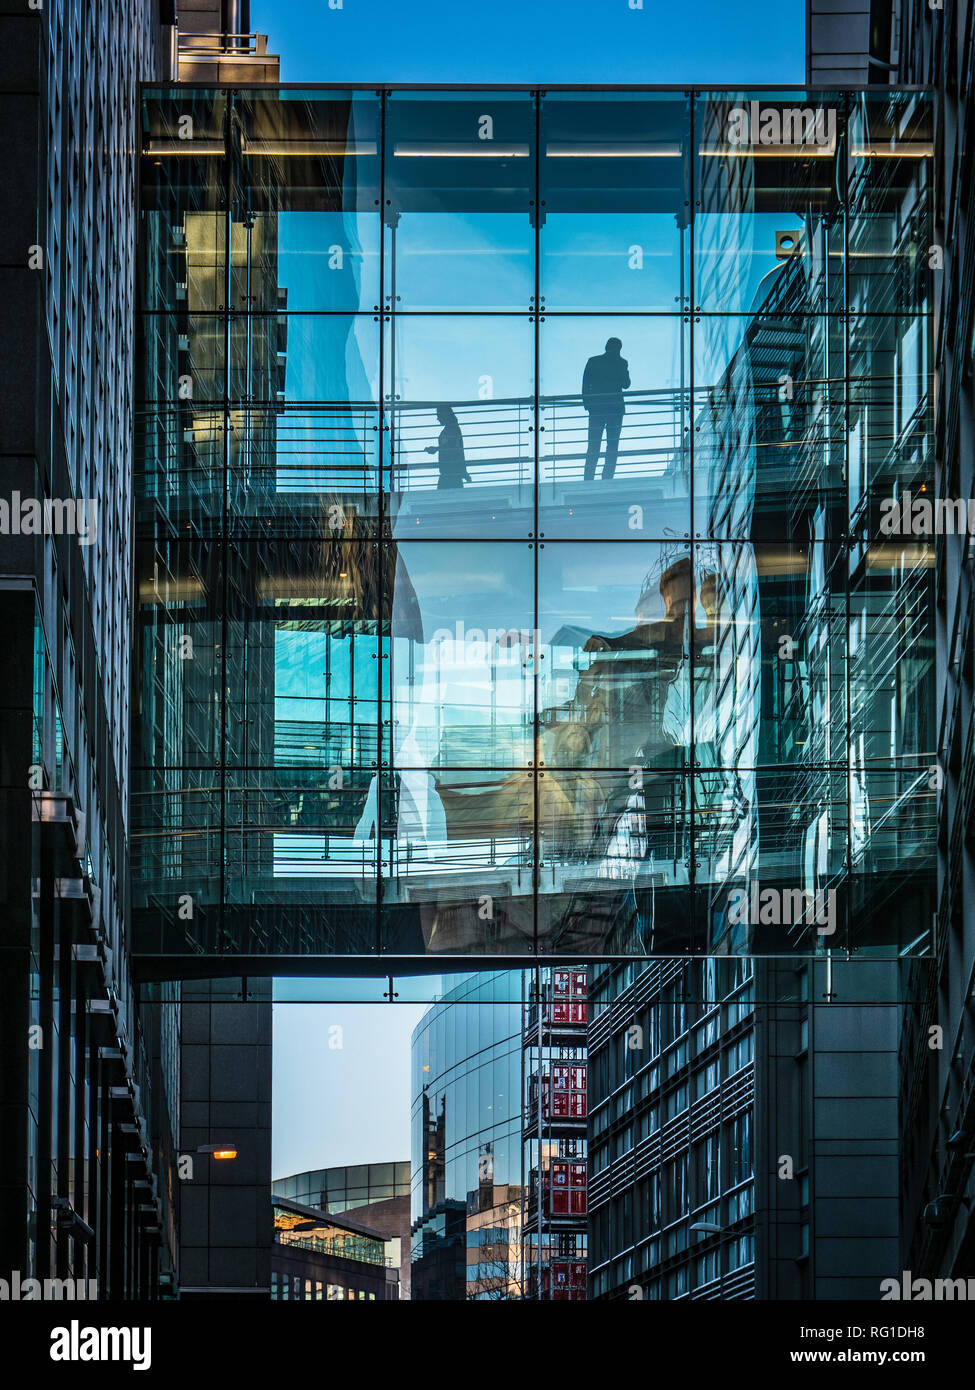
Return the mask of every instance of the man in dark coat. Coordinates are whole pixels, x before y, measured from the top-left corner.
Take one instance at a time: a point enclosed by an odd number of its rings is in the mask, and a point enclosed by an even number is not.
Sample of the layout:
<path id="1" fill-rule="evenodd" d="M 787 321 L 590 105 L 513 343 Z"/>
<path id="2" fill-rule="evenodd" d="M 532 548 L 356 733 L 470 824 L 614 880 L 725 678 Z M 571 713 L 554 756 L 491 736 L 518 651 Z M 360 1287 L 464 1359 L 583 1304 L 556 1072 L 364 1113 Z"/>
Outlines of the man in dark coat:
<path id="1" fill-rule="evenodd" d="M 612 336 L 606 343 L 604 353 L 590 358 L 585 367 L 582 386 L 582 402 L 589 415 L 587 450 L 584 475 L 586 481 L 594 479 L 604 431 L 606 438 L 605 457 L 602 478 L 606 481 L 614 476 L 623 416 L 625 408 L 623 391 L 631 386 L 627 361 L 621 357 L 621 340 Z"/>

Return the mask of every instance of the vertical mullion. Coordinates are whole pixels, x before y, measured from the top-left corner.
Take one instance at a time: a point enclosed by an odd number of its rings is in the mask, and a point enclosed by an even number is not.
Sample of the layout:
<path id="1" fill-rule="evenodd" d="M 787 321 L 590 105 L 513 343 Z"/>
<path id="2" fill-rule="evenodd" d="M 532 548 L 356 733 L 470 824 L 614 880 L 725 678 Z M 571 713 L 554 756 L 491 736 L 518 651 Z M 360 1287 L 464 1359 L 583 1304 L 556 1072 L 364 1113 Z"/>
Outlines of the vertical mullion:
<path id="1" fill-rule="evenodd" d="M 690 744 L 688 762 L 689 788 L 686 802 L 688 813 L 689 893 L 691 950 L 697 945 L 698 917 L 696 858 L 697 847 L 696 816 L 697 812 L 695 722 L 696 679 L 694 655 L 694 616 L 697 588 L 697 564 L 695 496 L 696 481 L 695 462 L 695 430 L 693 424 L 696 395 L 695 331 L 694 326 L 696 302 L 696 202 L 697 193 L 695 127 L 695 92 L 688 91 L 688 147 L 689 175 L 686 185 L 688 192 L 688 298 L 686 302 L 686 315 L 688 328 L 689 388 L 687 403 L 690 552 L 691 593 L 688 620 L 688 650 L 690 705 Z M 685 304 L 681 302 L 681 314 L 685 315 Z"/>
<path id="2" fill-rule="evenodd" d="M 234 91 L 227 88 L 225 111 L 225 212 L 224 285 L 225 297 L 223 330 L 224 344 L 223 384 L 223 482 L 221 504 L 221 623 L 221 668 L 219 795 L 219 886 L 217 919 L 222 940 L 225 922 L 227 829 L 227 743 L 228 667 L 227 663 L 230 535 L 229 530 L 230 448 L 231 392 L 230 388 L 233 200 L 234 194 L 233 127 Z"/>
<path id="3" fill-rule="evenodd" d="M 537 957 L 539 950 L 539 902 L 540 868 L 539 800 L 539 755 L 541 745 L 539 731 L 539 686 L 538 673 L 540 661 L 538 642 L 540 627 L 538 606 L 539 594 L 539 484 L 541 423 L 539 389 L 540 327 L 542 312 L 540 273 L 540 238 L 542 215 L 541 190 L 541 112 L 542 90 L 534 92 L 535 142 L 534 196 L 535 200 L 534 273 L 534 329 L 533 394 L 534 438 L 533 529 L 531 534 L 536 540 L 533 569 L 533 597 L 531 642 L 532 660 L 532 727 L 533 829 L 532 862 L 533 954 Z"/>
<path id="4" fill-rule="evenodd" d="M 375 952 L 378 957 L 383 951 L 382 915 L 383 895 L 384 806 L 382 757 L 383 741 L 383 679 L 384 619 L 387 605 L 386 586 L 386 550 L 387 546 L 386 483 L 391 484 L 395 432 L 385 419 L 386 362 L 385 295 L 387 231 L 386 226 L 386 154 L 388 90 L 384 88 L 377 92 L 379 99 L 379 222 L 380 238 L 378 319 L 379 323 L 379 370 L 378 467 L 379 489 L 377 524 L 378 540 L 372 544 L 375 567 L 377 672 L 376 749 L 377 808 L 374 870 L 376 877 L 375 908 Z M 390 669 L 392 665 L 392 608 L 394 595 L 389 591 L 390 642 Z M 390 708 L 390 778 L 396 777 L 392 765 L 392 712 Z M 390 336 L 395 332 L 395 303 L 390 301 Z M 388 456 L 383 437 L 388 427 L 390 435 Z M 393 845 L 391 836 L 390 851 L 392 857 Z M 388 479 L 386 467 L 387 457 L 389 466 Z M 395 562 L 391 570 L 395 576 Z"/>

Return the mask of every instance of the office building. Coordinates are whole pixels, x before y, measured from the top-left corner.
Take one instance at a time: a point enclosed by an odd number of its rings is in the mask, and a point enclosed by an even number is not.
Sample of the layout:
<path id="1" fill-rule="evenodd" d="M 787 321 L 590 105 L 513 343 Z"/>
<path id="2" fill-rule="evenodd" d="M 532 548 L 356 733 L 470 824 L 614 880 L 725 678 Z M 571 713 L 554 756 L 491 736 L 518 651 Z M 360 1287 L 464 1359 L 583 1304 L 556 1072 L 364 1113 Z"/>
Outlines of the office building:
<path id="1" fill-rule="evenodd" d="M 271 1261 L 271 1299 L 287 1301 L 390 1301 L 399 1298 L 399 1269 L 391 1263 L 382 1233 L 343 1216 L 337 1216 L 282 1197 L 275 1197 L 273 1205 L 274 1243 Z"/>
<path id="2" fill-rule="evenodd" d="M 163 76 L 160 12 L 149 0 L 126 6 L 61 0 L 42 9 L 7 5 L 0 19 L 1 106 L 9 196 L 1 232 L 5 326 L 0 342 L 3 388 L 0 435 L 4 480 L 0 545 L 0 616 L 6 657 L 2 681 L 3 942 L 0 946 L 0 1050 L 3 1056 L 0 1264 L 26 1277 L 94 1280 L 101 1296 L 151 1296 L 157 1292 L 163 1214 L 148 1125 L 152 1094 L 163 1082 L 134 1005 L 128 915 L 127 819 L 129 792 L 132 440 L 132 354 L 137 236 L 132 141 L 139 81 Z"/>
<path id="3" fill-rule="evenodd" d="M 286 1198 L 334 1215 L 345 1215 L 385 1236 L 387 1257 L 399 1272 L 399 1299 L 408 1301 L 411 1296 L 410 1161 L 401 1162 L 356 1164 L 309 1171 L 276 1180 L 271 1185 L 274 1198 Z"/>
<path id="4" fill-rule="evenodd" d="M 894 1258 L 944 1275 L 969 1259 L 973 1137 L 972 936 L 965 905 L 970 774 L 969 543 L 914 523 L 932 501 L 967 494 L 971 399 L 964 149 L 968 32 L 964 12 L 909 3 L 838 13 L 811 2 L 810 90 L 288 88 L 241 4 L 62 4 L 2 18 L 6 120 L 23 195 L 3 227 L 3 276 L 16 333 L 4 333 L 0 599 L 9 652 L 0 694 L 6 921 L 2 971 L 3 1261 L 27 1274 L 92 1277 L 104 1296 L 270 1297 L 297 1224 L 327 1220 L 363 1241 L 395 1238 L 373 1209 L 403 1197 L 278 1195 L 304 1208 L 275 1228 L 270 1191 L 270 976 L 293 969 L 456 972 L 414 1037 L 412 1269 L 416 1298 L 601 1297 L 823 1297 L 867 1290 Z M 852 1092 L 842 1070 L 856 1046 L 865 1057 Z"/>
<path id="5" fill-rule="evenodd" d="M 975 1195 L 975 1017 L 975 917 L 972 910 L 971 794 L 973 767 L 972 696 L 973 668 L 971 527 L 945 526 L 936 543 L 935 620 L 937 671 L 934 750 L 938 835 L 938 875 L 929 954 L 913 963 L 912 986 L 901 1033 L 902 1251 L 900 1268 L 928 1278 L 968 1276 L 975 1260 L 975 1224 L 970 1216 Z M 970 143 L 965 136 L 972 105 L 968 80 L 975 40 L 971 5 L 950 2 L 940 9 L 917 0 L 889 0 L 872 6 L 869 27 L 862 26 L 847 5 L 837 21 L 859 36 L 861 53 L 882 101 L 882 87 L 920 85 L 931 89 L 933 210 L 930 231 L 917 241 L 932 268 L 932 349 L 939 383 L 931 413 L 934 442 L 924 485 L 934 497 L 948 501 L 972 497 L 973 385 L 971 367 L 973 335 L 971 230 L 973 223 Z M 827 34 L 822 34 L 811 52 L 811 63 L 828 66 Z"/>
<path id="6" fill-rule="evenodd" d="M 522 1164 L 523 1120 L 522 1019 L 523 980 L 519 971 L 444 977 L 443 998 L 429 1009 L 414 1031 L 412 1049 L 412 1299 L 417 1300 L 505 1300 L 522 1297 L 521 1250 L 523 1191 Z"/>

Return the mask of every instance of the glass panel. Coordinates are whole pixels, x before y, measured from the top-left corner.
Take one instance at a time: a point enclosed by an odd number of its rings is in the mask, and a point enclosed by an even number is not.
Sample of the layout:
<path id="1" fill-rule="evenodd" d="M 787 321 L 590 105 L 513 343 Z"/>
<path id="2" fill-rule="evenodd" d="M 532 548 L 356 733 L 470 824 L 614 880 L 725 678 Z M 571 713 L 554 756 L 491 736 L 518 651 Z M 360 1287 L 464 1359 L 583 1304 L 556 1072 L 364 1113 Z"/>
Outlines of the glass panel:
<path id="1" fill-rule="evenodd" d="M 851 309 L 874 313 L 915 315 L 930 311 L 936 256 L 931 254 L 935 240 L 931 198 L 934 150 L 931 102 L 920 94 L 907 92 L 863 93 L 850 94 L 848 193 L 849 208 L 848 292 Z"/>
<path id="2" fill-rule="evenodd" d="M 929 317 L 852 315 L 849 320 L 849 382 L 851 515 L 855 516 L 858 505 L 879 531 L 878 507 L 888 499 L 903 499 L 905 492 L 933 491 L 935 442 L 934 437 L 934 394 L 933 323 Z"/>
<path id="3" fill-rule="evenodd" d="M 269 950 L 295 954 L 373 953 L 376 948 L 377 900 L 377 847 L 360 829 L 370 781 L 368 772 L 346 772 L 339 786 L 332 772 L 294 769 L 262 773 L 236 773 L 227 775 L 225 850 L 225 930 L 233 932 L 238 919 L 245 921 L 251 937 L 266 937 Z"/>
<path id="4" fill-rule="evenodd" d="M 933 545 L 920 542 L 871 544 L 863 563 L 851 577 L 849 607 L 849 671 L 851 714 L 851 761 L 867 767 L 876 761 L 897 760 L 936 762 L 937 741 L 934 701 L 936 660 L 933 597 L 930 580 L 935 561 Z"/>
<path id="5" fill-rule="evenodd" d="M 625 771 L 539 772 L 537 782 L 538 812 L 538 944 L 542 951 L 573 954 L 632 953 L 692 950 L 688 890 L 690 880 L 689 789 L 685 775 L 637 768 Z"/>
<path id="6" fill-rule="evenodd" d="M 541 405 L 539 527 L 546 537 L 686 537 L 690 535 L 688 405 L 690 382 L 689 341 L 682 320 L 676 316 L 618 317 L 545 315 L 539 335 Z"/>
<path id="7" fill-rule="evenodd" d="M 924 944 L 937 906 L 937 846 L 938 798 L 935 769 L 929 765 L 919 766 L 908 760 L 898 764 L 880 760 L 864 764 L 856 754 L 851 759 L 849 783 L 851 876 L 850 881 L 851 913 L 857 946 L 885 953 L 893 943 L 903 950 Z"/>
<path id="8" fill-rule="evenodd" d="M 140 315 L 137 321 L 137 346 L 141 367 L 140 397 L 147 402 L 189 401 L 221 404 L 226 394 L 226 316 L 218 314 L 167 314 Z"/>
<path id="9" fill-rule="evenodd" d="M 542 543 L 538 565 L 540 652 L 539 692 L 540 722 L 539 766 L 642 768 L 682 765 L 690 751 L 688 710 L 690 685 L 686 655 L 692 617 L 690 598 L 690 548 L 688 543 Z"/>
<path id="10" fill-rule="evenodd" d="M 479 770 L 475 772 L 408 770 L 383 781 L 383 949 L 404 955 L 431 952 L 475 954 L 532 953 L 534 946 L 533 873 L 534 776 L 525 770 Z"/>
<path id="11" fill-rule="evenodd" d="M 695 558 L 698 604 L 695 622 L 694 748 L 697 764 L 743 768 L 782 763 L 802 763 L 812 768 L 843 761 L 846 736 L 846 615 L 842 553 L 833 545 L 797 542 L 755 546 L 732 544 L 697 546 Z"/>
<path id="12" fill-rule="evenodd" d="M 534 528 L 534 330 L 528 317 L 401 316 L 386 331 L 387 408 L 392 424 L 392 460 L 389 504 L 391 533 L 402 540 L 418 536 L 530 536 Z"/>
<path id="13" fill-rule="evenodd" d="M 496 91 L 486 93 L 393 92 L 388 96 L 385 202 L 386 307 L 408 310 L 473 309 L 528 310 L 534 303 L 535 103 L 526 94 Z"/>
<path id="14" fill-rule="evenodd" d="M 222 801 L 219 780 L 210 769 L 155 768 L 136 769 L 137 788 L 131 803 L 131 838 L 134 879 L 133 916 L 135 933 L 141 949 L 151 953 L 198 954 L 215 940 L 220 916 L 222 816 Z"/>
<path id="15" fill-rule="evenodd" d="M 847 779 L 844 773 L 783 767 L 755 773 L 746 769 L 703 770 L 695 779 L 694 800 L 695 853 L 697 860 L 697 905 L 709 950 L 784 954 L 796 949 L 841 948 L 847 944 L 848 895 L 842 884 L 847 852 Z"/>
<path id="16" fill-rule="evenodd" d="M 136 578 L 138 602 L 134 658 L 141 682 L 141 698 L 136 707 L 133 744 L 133 763 L 146 769 L 212 767 L 219 762 L 221 742 L 221 550 L 192 542 L 161 541 L 158 545 L 141 544 L 136 547 Z"/>
<path id="17" fill-rule="evenodd" d="M 796 258 L 808 309 L 823 311 L 829 298 L 841 293 L 841 281 L 829 271 L 836 252 L 838 272 L 842 266 L 841 151 L 846 122 L 844 96 L 826 93 L 751 93 L 702 94 L 694 104 L 694 121 L 697 161 L 695 177 L 694 282 L 695 311 L 743 313 L 753 312 L 769 292 L 771 279 L 781 274 L 782 263 Z"/>
<path id="18" fill-rule="evenodd" d="M 392 763 L 395 768 L 524 767 L 534 759 L 533 736 L 533 550 L 526 544 L 414 542 L 396 546 L 391 628 Z"/>
<path id="19" fill-rule="evenodd" d="M 158 533 L 209 535 L 219 534 L 222 528 L 225 490 L 225 442 L 226 416 L 222 406 L 197 406 L 190 403 L 136 407 L 136 434 L 134 485 L 137 535 L 150 538 Z"/>
<path id="20" fill-rule="evenodd" d="M 837 525 L 836 510 L 843 502 L 845 457 L 842 347 L 838 356 L 822 316 L 779 313 L 750 316 L 703 316 L 695 322 L 694 459 L 694 535 L 736 539 L 755 535 L 788 537 Z M 838 380 L 834 399 L 825 386 L 835 376 Z M 845 531 L 845 515 L 839 515 L 839 529 Z"/>
<path id="21" fill-rule="evenodd" d="M 367 404 L 318 408 L 299 406 L 240 406 L 230 414 L 228 525 L 238 536 L 318 536 L 324 540 L 378 535 L 380 420 L 378 409 Z"/>
<path id="22" fill-rule="evenodd" d="M 542 159 L 540 262 L 541 302 L 547 310 L 625 310 L 679 312 L 689 301 L 689 103 L 683 94 L 551 93 L 541 101 Z"/>
<path id="23" fill-rule="evenodd" d="M 143 310 L 178 310 L 184 313 L 215 311 L 226 306 L 226 180 L 225 137 L 227 117 L 226 93 L 184 89 L 148 92 L 142 106 L 142 147 L 140 201 L 141 223 L 139 269 L 140 302 Z"/>
<path id="24" fill-rule="evenodd" d="M 239 543 L 227 549 L 223 599 L 226 615 L 226 755 L 228 762 L 246 766 L 326 770 L 340 792 L 344 773 L 350 769 L 376 767 L 379 712 L 379 665 L 378 618 L 381 595 L 377 545 L 331 541 Z"/>
<path id="25" fill-rule="evenodd" d="M 232 321 L 232 362 L 231 395 L 243 401 L 302 401 L 363 406 L 379 403 L 380 332 L 376 315 L 307 314 L 235 315 Z"/>
<path id="26" fill-rule="evenodd" d="M 380 136 L 381 104 L 375 95 L 276 91 L 270 96 L 257 91 L 237 93 L 234 106 L 241 151 L 237 211 L 232 234 L 233 272 L 232 308 L 247 310 L 378 310 L 380 289 Z"/>

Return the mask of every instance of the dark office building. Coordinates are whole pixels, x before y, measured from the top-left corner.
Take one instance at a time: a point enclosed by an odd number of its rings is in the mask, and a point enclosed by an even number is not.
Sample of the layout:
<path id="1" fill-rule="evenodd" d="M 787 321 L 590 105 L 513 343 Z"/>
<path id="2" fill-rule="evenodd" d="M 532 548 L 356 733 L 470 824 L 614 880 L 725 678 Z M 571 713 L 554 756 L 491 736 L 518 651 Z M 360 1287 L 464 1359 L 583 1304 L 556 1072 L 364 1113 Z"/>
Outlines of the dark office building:
<path id="1" fill-rule="evenodd" d="M 938 809 L 938 884 L 927 958 L 914 962 L 911 976 L 919 1005 L 905 1011 L 901 1042 L 900 1104 L 903 1160 L 901 1199 L 903 1242 L 900 1268 L 922 1277 L 968 1276 L 975 1267 L 975 1013 L 975 917 L 973 893 L 972 790 L 975 785 L 973 582 L 974 552 L 970 528 L 954 527 L 936 539 L 937 702 L 934 774 Z M 919 250 L 933 268 L 933 346 L 940 381 L 932 421 L 935 443 L 926 475 L 927 489 L 938 499 L 968 499 L 974 494 L 973 445 L 975 438 L 973 350 L 975 339 L 972 280 L 975 263 L 971 122 L 974 114 L 970 78 L 975 51 L 973 6 L 951 0 L 934 9 L 924 0 L 888 0 L 871 5 L 871 24 L 864 45 L 873 83 L 932 87 L 933 223 Z"/>
<path id="2" fill-rule="evenodd" d="M 0 694 L 0 832 L 4 862 L 0 956 L 0 1131 L 0 1264 L 5 1272 L 96 1280 L 100 1296 L 150 1296 L 157 1292 L 157 1257 L 163 1213 L 149 1127 L 153 1109 L 169 1143 L 159 1055 L 167 1043 L 142 1023 L 134 1006 L 129 950 L 127 841 L 132 587 L 132 359 L 137 231 L 132 141 L 139 81 L 161 77 L 162 15 L 151 0 L 124 5 L 66 0 L 37 9 L 5 4 L 0 20 L 1 107 L 7 196 L 3 220 L 0 451 L 4 479 L 0 544 L 0 625 L 5 649 Z"/>
<path id="3" fill-rule="evenodd" d="M 176 6 L 145 0 L 126 6 L 63 0 L 42 7 L 6 6 L 0 20 L 4 161 L 11 188 L 1 234 L 4 301 L 0 446 L 6 483 L 0 507 L 0 617 L 6 657 L 0 694 L 4 929 L 0 950 L 0 1132 L 0 1269 L 26 1277 L 82 1279 L 103 1298 L 168 1296 L 179 1288 L 181 1253 L 193 1286 L 269 1288 L 270 1217 L 263 1238 L 240 1228 L 249 1182 L 268 1195 L 270 1130 L 253 1120 L 253 1102 L 269 1103 L 269 1005 L 262 1015 L 247 1001 L 230 1022 L 219 1005 L 241 1000 L 240 982 L 217 985 L 213 1010 L 208 987 L 197 984 L 184 1008 L 176 978 L 140 979 L 132 957 L 129 870 L 133 580 L 134 374 L 141 233 L 136 210 L 138 83 L 177 78 L 180 60 Z M 228 1127 L 240 1156 L 219 1171 L 211 1153 Z M 206 26 L 211 63 L 221 62 L 226 13 Z M 263 1030 L 245 1061 L 235 1049 L 255 1021 Z M 244 1273 L 228 1252 L 245 1246 L 252 1268 Z M 248 1074 L 254 1079 L 247 1118 L 239 1107 Z M 234 5 L 232 27 L 247 26 L 246 5 Z"/>
<path id="4" fill-rule="evenodd" d="M 712 958 L 596 967 L 589 1044 L 591 1118 L 589 1182 L 591 1297 L 632 1299 L 875 1299 L 898 1259 L 898 1032 L 902 986 L 896 961 L 808 962 Z"/>

